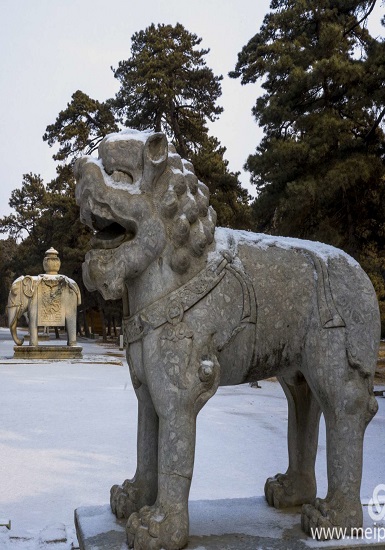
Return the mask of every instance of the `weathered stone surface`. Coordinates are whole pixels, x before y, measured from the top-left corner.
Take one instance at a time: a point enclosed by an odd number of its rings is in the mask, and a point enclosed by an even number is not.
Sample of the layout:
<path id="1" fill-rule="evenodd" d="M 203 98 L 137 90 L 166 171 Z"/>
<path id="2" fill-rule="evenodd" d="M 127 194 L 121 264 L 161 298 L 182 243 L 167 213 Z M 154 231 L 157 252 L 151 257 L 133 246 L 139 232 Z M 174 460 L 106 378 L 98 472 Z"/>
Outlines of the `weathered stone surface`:
<path id="1" fill-rule="evenodd" d="M 38 327 L 61 326 L 66 326 L 68 337 L 68 346 L 76 346 L 76 329 L 77 307 L 81 302 L 80 291 L 75 281 L 63 275 L 57 274 L 60 267 L 60 262 L 57 251 L 52 248 L 46 252 L 43 264 L 46 273 L 38 276 L 21 276 L 13 282 L 9 295 L 7 308 L 8 322 L 12 336 L 17 346 L 22 346 L 24 339 L 19 339 L 17 332 L 17 322 L 24 313 L 28 314 L 29 324 L 29 346 L 34 347 L 38 346 Z"/>
<path id="2" fill-rule="evenodd" d="M 42 360 L 53 359 L 82 359 L 82 346 L 68 346 L 46 345 L 44 346 L 14 346 L 14 359 L 21 359 L 25 360 L 32 359 L 38 359 Z"/>
<path id="3" fill-rule="evenodd" d="M 48 276 L 42 278 L 37 290 L 38 294 L 38 326 L 65 326 L 65 304 L 63 298 L 64 298 L 62 290 L 63 283 L 63 279 L 58 277 L 46 277 Z"/>
<path id="4" fill-rule="evenodd" d="M 288 440 L 289 463 L 287 472 L 267 479 L 264 493 L 269 504 L 279 509 L 302 504 L 302 526 L 305 532 L 316 526 L 350 528 L 362 525 L 360 490 L 362 463 L 362 445 L 365 428 L 378 409 L 372 388 L 380 335 L 378 301 L 368 277 L 351 257 L 333 247 L 311 242 L 215 228 L 216 214 L 208 202 L 208 188 L 197 180 L 191 164 L 181 159 L 167 144 L 165 135 L 127 131 L 105 137 L 100 146 L 98 160 L 86 156 L 75 163 L 76 193 L 82 220 L 96 231 L 83 266 L 83 279 L 89 290 L 97 290 L 107 299 L 123 298 L 125 339 L 131 375 L 139 403 L 137 475 L 111 489 L 111 508 L 118 518 L 128 518 L 126 529 L 130 543 L 138 550 L 178 550 L 187 543 L 189 523 L 187 505 L 194 460 L 196 415 L 220 385 L 237 384 L 277 376 L 288 398 L 289 418 Z M 325 414 L 328 444 L 328 499 L 316 499 L 315 463 L 320 413 Z"/>
<path id="5" fill-rule="evenodd" d="M 40 358 L 40 362 L 43 364 L 52 364 L 56 362 L 65 361 L 74 364 L 90 364 L 94 365 L 98 364 L 111 365 L 117 365 L 122 366 L 123 362 L 119 358 L 108 355 L 104 355 L 99 353 L 95 354 L 84 354 L 82 350 L 81 357 L 70 358 L 66 357 L 62 358 L 56 356 L 47 358 Z M 4 365 L 27 364 L 36 365 L 36 358 L 31 358 L 26 351 L 21 357 L 17 358 L 14 357 L 0 356 L 0 365 Z M 65 347 L 65 350 L 70 353 L 72 348 Z M 76 346 L 75 351 L 79 350 L 80 346 Z M 39 350 L 42 347 L 47 347 L 45 346 L 39 346 Z M 23 350 L 27 348 L 23 346 Z"/>
<path id="6" fill-rule="evenodd" d="M 125 521 L 117 519 L 111 512 L 109 506 L 93 506 L 79 508 L 75 510 L 75 524 L 80 550 L 122 550 L 126 542 L 125 525 Z"/>
<path id="7" fill-rule="evenodd" d="M 301 531 L 298 513 L 295 508 L 274 513 L 260 496 L 255 498 L 222 500 L 216 501 L 193 501 L 189 503 L 190 521 L 190 534 L 186 550 L 324 550 L 368 550 L 372 548 L 379 550 L 385 550 L 385 543 L 374 536 L 341 540 L 330 543 L 313 540 Z M 75 512 L 75 523 L 80 550 L 122 550 L 126 547 L 125 522 L 116 518 L 111 512 L 108 506 L 80 507 Z M 364 526 L 370 530 L 371 523 L 366 516 Z"/>

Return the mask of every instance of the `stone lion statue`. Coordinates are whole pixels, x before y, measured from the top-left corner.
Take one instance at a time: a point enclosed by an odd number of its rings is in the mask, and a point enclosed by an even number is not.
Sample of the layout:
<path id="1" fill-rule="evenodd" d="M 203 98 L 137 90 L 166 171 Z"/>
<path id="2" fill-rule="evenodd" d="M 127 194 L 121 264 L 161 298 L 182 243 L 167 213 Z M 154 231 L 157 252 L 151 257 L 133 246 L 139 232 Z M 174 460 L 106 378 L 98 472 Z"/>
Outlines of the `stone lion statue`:
<path id="1" fill-rule="evenodd" d="M 240 384 L 277 376 L 288 400 L 288 440 L 289 464 L 286 472 L 267 479 L 264 493 L 269 504 L 278 508 L 302 505 L 302 526 L 306 533 L 318 526 L 350 528 L 362 526 L 360 495 L 364 431 L 378 408 L 372 389 L 380 335 L 380 323 L 377 299 L 370 281 L 358 264 L 342 251 L 323 244 L 220 228 L 216 228 L 216 213 L 210 205 L 208 188 L 197 179 L 192 164 L 179 156 L 163 134 L 128 130 L 105 137 L 99 147 L 99 158 L 85 157 L 75 163 L 76 195 L 83 222 L 95 230 L 82 270 L 87 289 L 100 291 L 105 299 L 123 298 L 127 359 L 138 402 L 137 470 L 134 478 L 111 488 L 111 507 L 116 516 L 127 518 L 128 544 L 138 550 L 183 549 L 189 538 L 188 499 L 193 470 L 197 414 L 220 385 Z M 326 499 L 316 498 L 315 463 L 320 413 L 325 415 L 327 435 L 328 491 Z"/>

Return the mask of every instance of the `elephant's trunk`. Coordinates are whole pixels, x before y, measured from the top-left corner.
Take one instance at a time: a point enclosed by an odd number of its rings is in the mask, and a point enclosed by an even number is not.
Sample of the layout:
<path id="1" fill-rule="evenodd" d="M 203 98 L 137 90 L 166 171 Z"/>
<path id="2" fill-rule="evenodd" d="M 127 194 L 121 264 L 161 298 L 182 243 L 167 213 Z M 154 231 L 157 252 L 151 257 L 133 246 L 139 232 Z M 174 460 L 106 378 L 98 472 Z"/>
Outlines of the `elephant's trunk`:
<path id="1" fill-rule="evenodd" d="M 12 307 L 8 307 L 8 322 L 11 334 L 13 339 L 16 344 L 17 345 L 21 346 L 24 342 L 24 338 L 20 339 L 17 334 L 17 327 L 18 315 L 19 307 L 17 306 L 10 306 Z"/>

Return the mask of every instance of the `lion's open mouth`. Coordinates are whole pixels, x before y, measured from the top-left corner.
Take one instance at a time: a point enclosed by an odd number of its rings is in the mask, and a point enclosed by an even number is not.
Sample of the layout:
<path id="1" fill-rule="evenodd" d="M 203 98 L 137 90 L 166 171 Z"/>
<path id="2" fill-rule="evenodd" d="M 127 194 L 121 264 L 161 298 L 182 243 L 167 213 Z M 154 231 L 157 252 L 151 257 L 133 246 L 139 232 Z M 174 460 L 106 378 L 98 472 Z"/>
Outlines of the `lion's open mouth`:
<path id="1" fill-rule="evenodd" d="M 113 222 L 102 229 L 98 231 L 92 238 L 90 242 L 91 247 L 97 249 L 109 249 L 116 248 L 124 242 L 132 240 L 135 236 L 137 231 L 136 225 L 132 221 L 126 228 L 116 222 Z"/>

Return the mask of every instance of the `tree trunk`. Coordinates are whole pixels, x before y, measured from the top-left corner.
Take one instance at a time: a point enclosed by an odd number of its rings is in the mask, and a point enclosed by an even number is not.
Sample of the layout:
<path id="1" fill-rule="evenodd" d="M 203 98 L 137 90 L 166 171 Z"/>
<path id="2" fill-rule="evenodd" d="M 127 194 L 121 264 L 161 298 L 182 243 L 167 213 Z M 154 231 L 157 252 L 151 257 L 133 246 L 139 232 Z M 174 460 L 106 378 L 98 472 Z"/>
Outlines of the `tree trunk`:
<path id="1" fill-rule="evenodd" d="M 87 320 L 86 311 L 85 307 L 83 310 L 83 317 L 84 333 L 86 338 L 90 338 L 90 332 Z"/>
<path id="2" fill-rule="evenodd" d="M 102 338 L 103 342 L 107 342 L 107 331 L 105 315 L 103 309 L 104 308 L 99 308 L 100 314 L 101 314 L 102 328 Z"/>
<path id="3" fill-rule="evenodd" d="M 170 120 L 172 129 L 174 133 L 177 144 L 177 151 L 179 155 L 183 158 L 188 158 L 188 153 L 183 136 L 180 129 L 178 120 L 177 115 L 175 111 L 175 107 L 173 102 L 171 101 L 169 106 L 170 110 Z"/>

